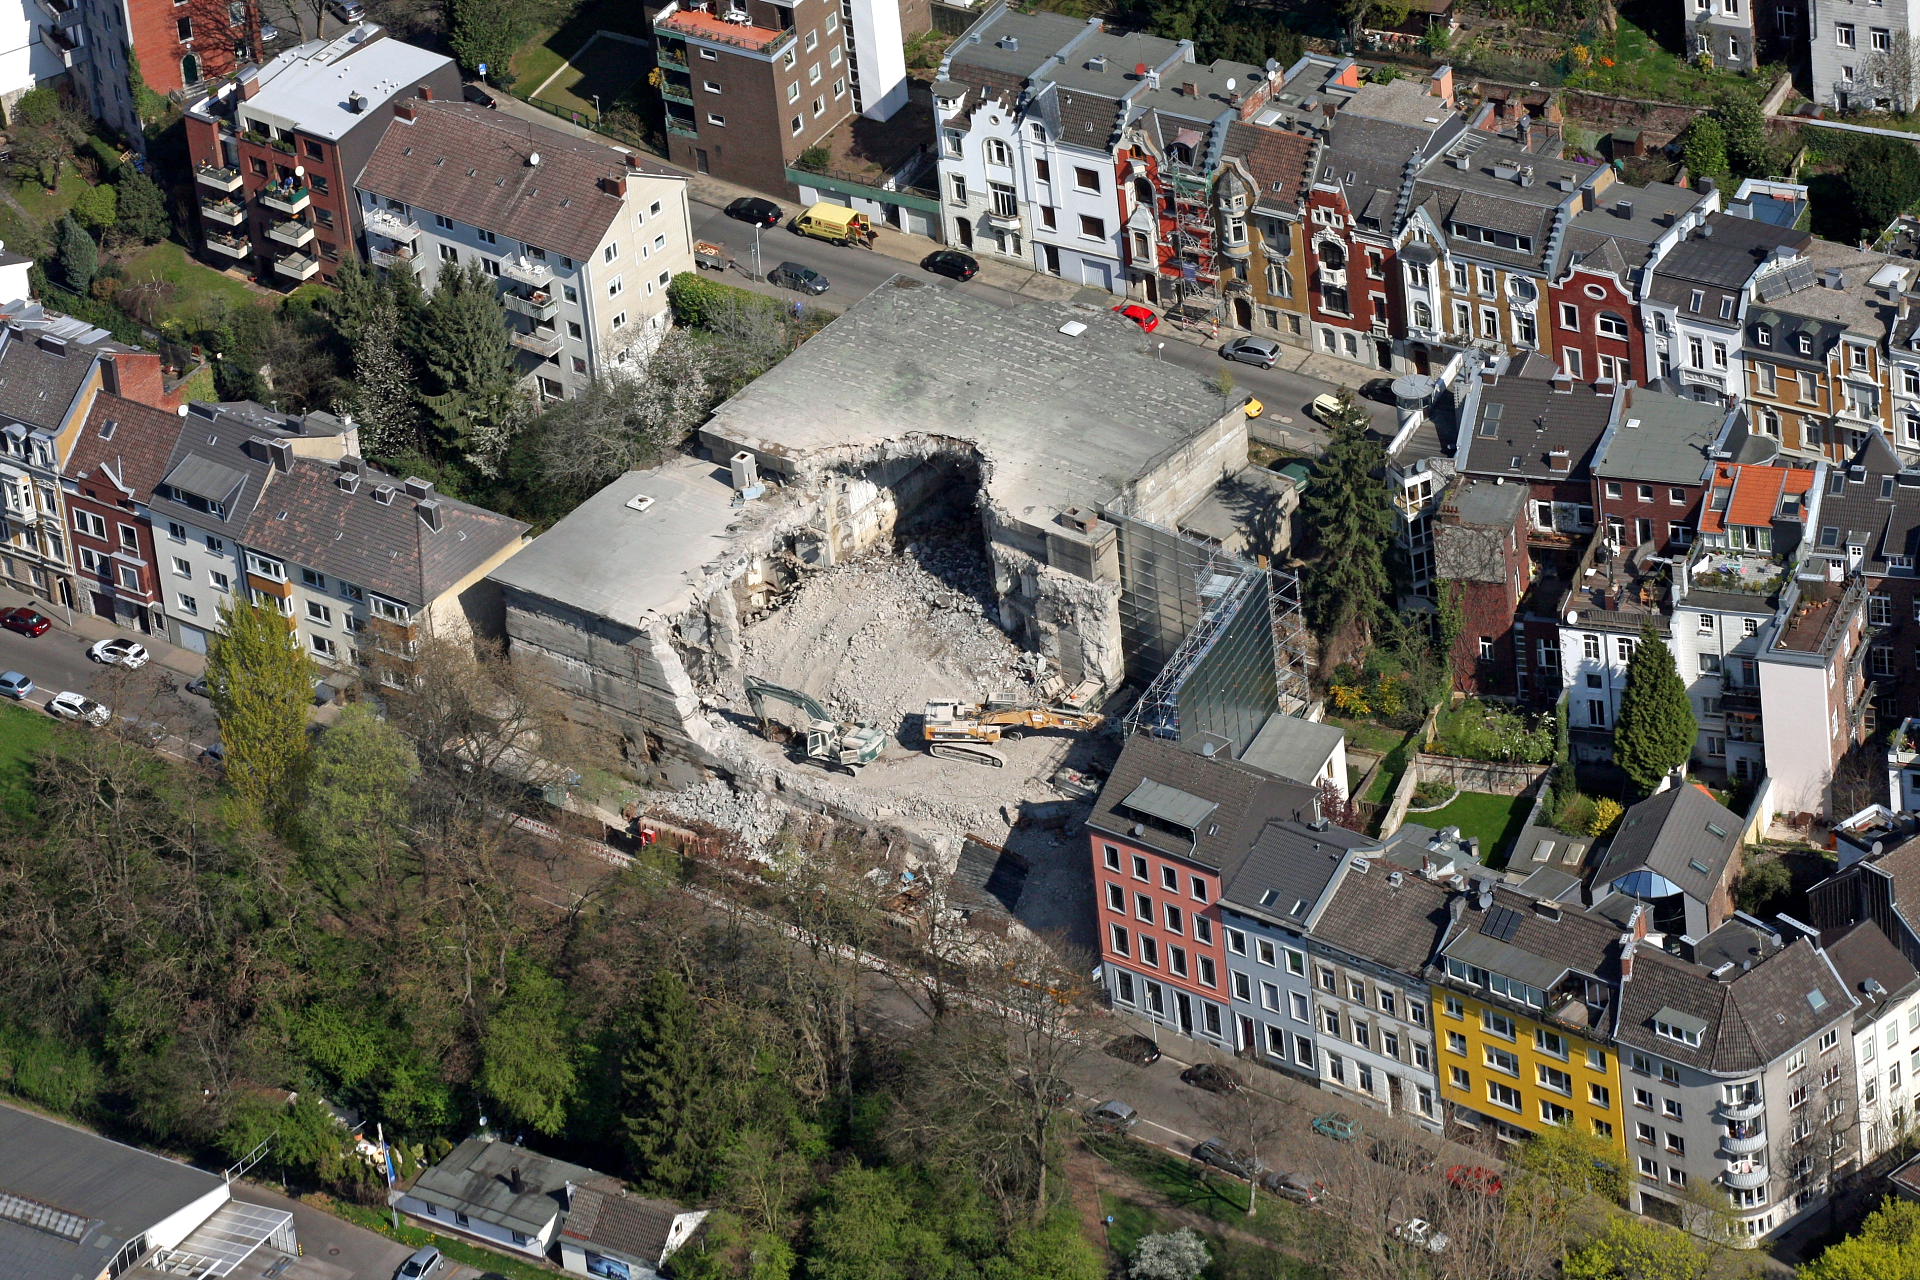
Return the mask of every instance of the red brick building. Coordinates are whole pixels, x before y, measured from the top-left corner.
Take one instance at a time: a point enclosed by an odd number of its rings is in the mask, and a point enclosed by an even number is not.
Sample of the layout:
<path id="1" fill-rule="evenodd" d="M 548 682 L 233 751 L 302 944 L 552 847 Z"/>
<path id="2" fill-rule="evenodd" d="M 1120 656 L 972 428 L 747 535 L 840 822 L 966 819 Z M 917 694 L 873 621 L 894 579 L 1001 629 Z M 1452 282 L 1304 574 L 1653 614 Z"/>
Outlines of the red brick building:
<path id="1" fill-rule="evenodd" d="M 1434 566 L 1440 589 L 1451 594 L 1460 611 L 1462 625 L 1451 655 L 1456 688 L 1473 696 L 1512 698 L 1518 694 L 1516 668 L 1525 638 L 1516 623 L 1533 576 L 1527 549 L 1528 490 L 1520 486 L 1470 480 L 1447 490 L 1433 519 Z"/>
<path id="2" fill-rule="evenodd" d="M 241 66 L 261 57 L 259 41 L 260 15 L 257 0 L 129 0 L 127 7 L 130 41 L 148 87 L 161 93 L 189 90 L 232 74 Z"/>
<path id="3" fill-rule="evenodd" d="M 1711 194 L 1657 182 L 1640 188 L 1616 182 L 1602 192 L 1584 191 L 1581 208 L 1568 223 L 1563 270 L 1549 282 L 1547 297 L 1552 349 L 1562 370 L 1578 381 L 1648 382 L 1647 349 L 1642 314 L 1633 297 L 1633 281 L 1706 215 Z"/>
<path id="4" fill-rule="evenodd" d="M 290 289 L 316 277 L 330 284 L 345 258 L 358 253 L 360 211 L 351 187 L 398 109 L 419 98 L 458 99 L 462 84 L 449 58 L 387 37 L 379 28 L 364 23 L 322 47 L 291 51 L 195 105 L 186 115 L 187 144 L 197 178 L 204 258 L 220 267 L 243 267 L 263 282 Z"/>
<path id="5" fill-rule="evenodd" d="M 1129 740 L 1087 823 L 1097 903 L 1100 956 L 1107 990 L 1116 1007 L 1229 1050 L 1234 1046 L 1225 951 L 1218 906 L 1221 884 L 1236 869 L 1268 820 L 1315 813 L 1315 792 L 1224 757 L 1204 757 L 1165 740 L 1142 735 Z"/>
<path id="6" fill-rule="evenodd" d="M 158 551 L 145 503 L 164 474 L 183 421 L 175 409 L 142 403 L 105 390 L 97 395 L 69 457 L 65 474 L 70 530 L 74 548 L 76 576 L 85 594 L 77 605 L 130 629 L 165 634 L 160 574 L 168 570 Z M 158 357 L 145 353 L 118 354 L 111 364 L 120 364 L 130 354 L 152 360 L 157 375 Z"/>
<path id="7" fill-rule="evenodd" d="M 1711 454 L 1736 432 L 1744 434 L 1744 411 L 1637 387 L 1622 389 L 1617 412 L 1597 447 L 1592 464 L 1592 501 L 1599 527 L 1618 549 L 1643 561 L 1647 556 L 1665 556 L 1691 545 L 1698 525 L 1700 506 L 1712 469 Z"/>

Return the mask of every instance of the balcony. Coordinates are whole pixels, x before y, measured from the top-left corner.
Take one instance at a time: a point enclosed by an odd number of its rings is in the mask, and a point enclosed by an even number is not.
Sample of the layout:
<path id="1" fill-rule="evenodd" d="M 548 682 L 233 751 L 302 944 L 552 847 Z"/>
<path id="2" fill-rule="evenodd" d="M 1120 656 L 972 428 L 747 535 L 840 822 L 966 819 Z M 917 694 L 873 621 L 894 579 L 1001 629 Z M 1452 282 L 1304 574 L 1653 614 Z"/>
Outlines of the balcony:
<path id="1" fill-rule="evenodd" d="M 74 12 L 76 5 L 76 0 L 39 0 L 40 6 L 47 14 L 57 22 Z"/>
<path id="2" fill-rule="evenodd" d="M 688 73 L 690 70 L 684 49 L 676 49 L 660 44 L 656 49 L 656 62 L 664 69 Z"/>
<path id="3" fill-rule="evenodd" d="M 318 273 L 319 263 L 313 256 L 295 253 L 276 258 L 273 265 L 276 273 L 296 280 L 303 281 L 311 279 Z"/>
<path id="4" fill-rule="evenodd" d="M 1756 1094 L 1734 1101 L 1723 1101 L 1714 1108 L 1714 1119 L 1727 1122 L 1740 1123 L 1751 1121 L 1759 1117 L 1764 1110 L 1764 1104 L 1761 1098 Z"/>
<path id="5" fill-rule="evenodd" d="M 551 292 L 543 289 L 537 289 L 525 294 L 515 291 L 510 291 L 504 295 L 504 304 L 508 310 L 536 321 L 550 323 L 557 317 L 558 302 Z"/>
<path id="6" fill-rule="evenodd" d="M 670 79 L 663 78 L 660 88 L 662 97 L 691 107 L 693 103 L 692 91 L 689 85 L 677 83 Z"/>
<path id="7" fill-rule="evenodd" d="M 212 253 L 236 259 L 245 259 L 251 255 L 252 247 L 245 238 L 210 231 L 206 236 L 205 247 Z"/>
<path id="8" fill-rule="evenodd" d="M 242 185 L 242 177 L 237 169 L 222 167 L 210 164 L 201 164 L 196 170 L 196 178 L 200 184 L 222 192 L 230 193 L 239 190 Z"/>
<path id="9" fill-rule="evenodd" d="M 246 213 L 243 205 L 233 200 L 203 199 L 199 206 L 203 219 L 208 222 L 237 228 L 246 222 Z"/>
<path id="10" fill-rule="evenodd" d="M 410 246 L 403 245 L 391 248 L 370 248 L 368 256 L 372 265 L 390 269 L 411 269 L 416 256 L 414 249 Z"/>
<path id="11" fill-rule="evenodd" d="M 1721 1139 L 1721 1152 L 1730 1160 L 1742 1159 L 1764 1149 L 1767 1144 L 1766 1132 L 1757 1126 L 1748 1126 L 1743 1133 L 1738 1128 L 1730 1132 Z"/>
<path id="12" fill-rule="evenodd" d="M 667 132 L 674 135 L 697 139 L 700 135 L 696 124 L 690 120 L 683 120 L 668 112 L 665 119 Z"/>
<path id="13" fill-rule="evenodd" d="M 305 186 L 294 187 L 269 187 L 260 192 L 258 199 L 266 207 L 289 216 L 298 216 L 310 207 L 310 190 Z"/>
<path id="14" fill-rule="evenodd" d="M 547 285 L 551 281 L 552 271 L 545 262 L 523 256 L 517 256 L 502 262 L 501 275 L 512 281 L 539 289 Z"/>
<path id="15" fill-rule="evenodd" d="M 1019 230 L 1023 223 L 1017 208 L 1008 210 L 994 208 L 986 211 L 982 219 L 991 225 L 1011 230 Z"/>
<path id="16" fill-rule="evenodd" d="M 1764 1163 L 1751 1160 L 1745 1160 L 1731 1164 L 1721 1178 L 1727 1187 L 1737 1190 L 1753 1190 L 1764 1186 L 1768 1179 L 1768 1171 Z"/>
<path id="17" fill-rule="evenodd" d="M 1760 715 L 1762 707 L 1760 693 L 1757 688 L 1738 686 L 1723 688 L 1720 695 L 1721 708 L 1724 712 L 1741 715 Z"/>
<path id="18" fill-rule="evenodd" d="M 531 332 L 509 331 L 509 342 L 516 347 L 545 359 L 551 359 L 559 355 L 564 346 L 564 337 L 556 330 L 535 330 Z"/>
<path id="19" fill-rule="evenodd" d="M 269 238 L 278 243 L 293 248 L 300 248 L 311 242 L 315 237 L 315 228 L 310 224 L 297 219 L 290 219 L 275 223 L 268 231 Z"/>
<path id="20" fill-rule="evenodd" d="M 80 29 L 66 30 L 54 27 L 43 26 L 40 31 L 42 43 L 60 62 L 63 67 L 72 68 L 75 53 L 83 46 L 84 41 Z"/>
<path id="21" fill-rule="evenodd" d="M 368 211 L 365 220 L 365 225 L 368 232 L 393 241 L 398 244 L 409 244 L 417 239 L 420 229 L 416 222 L 387 209 Z"/>
<path id="22" fill-rule="evenodd" d="M 730 22 L 706 10 L 682 9 L 677 3 L 666 7 L 655 15 L 653 27 L 657 37 L 678 40 L 690 37 L 703 41 L 729 46 L 772 59 L 798 39 L 794 31 L 759 27 L 747 22 Z"/>

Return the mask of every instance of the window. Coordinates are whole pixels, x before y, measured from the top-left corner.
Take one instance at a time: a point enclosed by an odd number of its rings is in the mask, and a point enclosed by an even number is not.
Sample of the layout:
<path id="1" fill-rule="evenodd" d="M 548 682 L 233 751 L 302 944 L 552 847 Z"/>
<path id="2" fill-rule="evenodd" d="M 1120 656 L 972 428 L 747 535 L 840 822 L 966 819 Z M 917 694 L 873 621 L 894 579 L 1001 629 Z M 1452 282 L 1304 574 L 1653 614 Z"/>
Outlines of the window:
<path id="1" fill-rule="evenodd" d="M 1188 973 L 1187 953 L 1184 947 L 1169 945 L 1168 950 L 1169 970 L 1176 976 L 1186 977 Z"/>
<path id="2" fill-rule="evenodd" d="M 1076 166 L 1074 171 L 1075 185 L 1078 190 L 1098 193 L 1101 189 L 1100 173 L 1092 167 Z"/>
<path id="3" fill-rule="evenodd" d="M 1601 1109 L 1610 1109 L 1610 1088 L 1605 1085 L 1590 1083 L 1588 1087 L 1588 1095 L 1590 1104 Z"/>
<path id="4" fill-rule="evenodd" d="M 1468 1049 L 1468 1042 L 1465 1035 L 1457 1032 L 1447 1032 L 1446 1037 L 1447 1051 L 1462 1056 L 1466 1056 Z"/>
<path id="5" fill-rule="evenodd" d="M 1568 1073 L 1541 1063 L 1537 1068 L 1537 1077 L 1541 1086 L 1554 1092 L 1569 1096 L 1572 1094 L 1572 1079 Z"/>
<path id="6" fill-rule="evenodd" d="M 1850 49 L 1857 47 L 1856 28 L 1853 23 L 1837 23 L 1834 28 L 1835 42 L 1838 47 Z"/>
<path id="7" fill-rule="evenodd" d="M 309 620 L 330 626 L 332 622 L 332 613 L 329 607 L 316 601 L 306 601 L 306 613 Z"/>
<path id="8" fill-rule="evenodd" d="M 1169 933 L 1179 934 L 1183 933 L 1183 914 L 1180 908 L 1167 904 L 1164 908 L 1165 927 Z"/>
<path id="9" fill-rule="evenodd" d="M 1149 865 L 1146 858 L 1138 854 L 1132 856 L 1132 874 L 1134 879 L 1141 881 L 1147 881 L 1149 877 Z"/>
<path id="10" fill-rule="evenodd" d="M 191 579 L 193 574 L 192 566 L 190 562 L 183 558 L 175 557 L 172 561 L 172 569 L 175 575 L 187 579 Z"/>
<path id="11" fill-rule="evenodd" d="M 1214 961 L 1210 958 L 1203 955 L 1197 957 L 1198 973 L 1199 979 L 1202 985 L 1209 987 L 1217 987 L 1217 975 Z"/>
<path id="12" fill-rule="evenodd" d="M 230 591 L 230 579 L 226 573 L 210 570 L 208 576 L 209 585 L 218 591 L 224 593 Z"/>
<path id="13" fill-rule="evenodd" d="M 1271 967 L 1276 964 L 1276 952 L 1274 944 L 1268 939 L 1256 939 L 1256 957 L 1260 964 Z"/>
<path id="14" fill-rule="evenodd" d="M 1635 1088 L 1633 1092 L 1633 1101 L 1635 1106 L 1641 1109 L 1651 1111 L 1654 1107 L 1654 1096 L 1649 1089 Z"/>
<path id="15" fill-rule="evenodd" d="M 1193 935 L 1195 942 L 1210 946 L 1212 942 L 1212 922 L 1205 917 L 1197 915 L 1190 917 Z"/>
<path id="16" fill-rule="evenodd" d="M 1083 238 L 1098 239 L 1105 239 L 1104 221 L 1100 218 L 1089 215 L 1080 215 L 1080 233 Z"/>
<path id="17" fill-rule="evenodd" d="M 1566 1041 L 1562 1035 L 1538 1028 L 1535 1033 L 1535 1046 L 1541 1051 L 1564 1061 L 1568 1056 Z"/>
<path id="18" fill-rule="evenodd" d="M 1228 926 L 1225 930 L 1226 948 L 1232 954 L 1243 956 L 1247 954 L 1245 932 Z"/>
<path id="19" fill-rule="evenodd" d="M 1135 894 L 1135 915 L 1138 920 L 1151 924 L 1155 919 L 1152 900 L 1147 894 Z"/>
<path id="20" fill-rule="evenodd" d="M 1664 1116 L 1674 1119 L 1681 1119 L 1683 1115 L 1683 1108 L 1681 1103 L 1676 1099 L 1669 1097 L 1661 1097 L 1661 1111 Z"/>
<path id="21" fill-rule="evenodd" d="M 1121 956 L 1129 956 L 1129 937 L 1128 930 L 1118 925 L 1110 925 L 1110 950 L 1115 954 Z"/>
<path id="22" fill-rule="evenodd" d="M 1483 1054 L 1484 1063 L 1495 1070 L 1510 1076 L 1519 1077 L 1519 1060 L 1516 1055 L 1507 1051 L 1488 1047 Z"/>
<path id="23" fill-rule="evenodd" d="M 452 245 L 442 243 L 439 247 L 439 256 L 443 262 L 454 263 L 458 261 L 458 250 Z"/>
<path id="24" fill-rule="evenodd" d="M 1453 1087 L 1464 1092 L 1471 1092 L 1471 1079 L 1470 1074 L 1466 1069 L 1452 1066 L 1449 1070 L 1449 1084 Z"/>
<path id="25" fill-rule="evenodd" d="M 724 127 L 727 123 L 724 115 L 713 113 L 708 113 L 705 118 L 707 123 L 715 126 Z"/>
<path id="26" fill-rule="evenodd" d="M 1279 1011 L 1279 989 L 1275 984 L 1265 982 L 1261 983 L 1261 1006 L 1272 1011 Z"/>
<path id="27" fill-rule="evenodd" d="M 1244 1002 L 1251 1002 L 1251 993 L 1250 982 L 1246 974 L 1237 971 L 1230 973 L 1233 997 Z"/>
<path id="28" fill-rule="evenodd" d="M 335 642 L 330 638 L 312 633 L 308 638 L 311 649 L 317 654 L 330 658 L 336 656 L 337 651 Z"/>
<path id="29" fill-rule="evenodd" d="M 1521 1096 L 1518 1090 L 1498 1082 L 1489 1082 L 1487 1086 L 1487 1099 L 1496 1105 L 1518 1113 L 1521 1108 Z"/>
<path id="30" fill-rule="evenodd" d="M 1300 992 L 1289 992 L 1289 1015 L 1293 1020 L 1304 1023 L 1310 1021 L 1309 1002 L 1306 995 Z"/>
<path id="31" fill-rule="evenodd" d="M 723 92 L 722 86 L 718 82 L 707 80 L 703 82 L 703 91 L 714 94 L 719 94 Z"/>
<path id="32" fill-rule="evenodd" d="M 1506 1015 L 1485 1009 L 1482 1014 L 1483 1031 L 1511 1041 L 1516 1038 L 1516 1030 L 1514 1021 Z"/>
<path id="33" fill-rule="evenodd" d="M 1338 1037 L 1341 1033 L 1341 1019 L 1338 1011 L 1331 1009 L 1322 1010 L 1323 1024 L 1324 1028 L 1330 1034 Z"/>
<path id="34" fill-rule="evenodd" d="M 1205 880 L 1198 876 L 1189 876 L 1190 896 L 1196 902 L 1204 903 L 1208 901 L 1208 892 Z"/>
<path id="35" fill-rule="evenodd" d="M 1108 908 L 1114 911 L 1124 913 L 1126 909 L 1125 893 L 1118 885 L 1110 884 L 1106 886 Z"/>
<path id="36" fill-rule="evenodd" d="M 1838 1037 L 1837 1029 L 1830 1028 L 1820 1035 L 1818 1043 L 1819 1051 L 1825 1053 L 1837 1047 Z"/>

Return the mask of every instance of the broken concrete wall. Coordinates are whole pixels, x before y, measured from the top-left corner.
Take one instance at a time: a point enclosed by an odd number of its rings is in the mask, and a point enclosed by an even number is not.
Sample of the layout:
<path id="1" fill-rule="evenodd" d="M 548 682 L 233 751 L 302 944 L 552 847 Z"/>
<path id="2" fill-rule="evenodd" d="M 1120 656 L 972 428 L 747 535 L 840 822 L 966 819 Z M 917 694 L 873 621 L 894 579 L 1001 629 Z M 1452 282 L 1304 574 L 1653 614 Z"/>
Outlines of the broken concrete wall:
<path id="1" fill-rule="evenodd" d="M 1212 491 L 1216 485 L 1249 465 L 1247 423 L 1243 409 L 1235 407 L 1207 428 L 1159 455 L 1109 506 L 1130 515 L 1170 527 Z M 1089 501 L 1097 501 L 1098 495 L 1089 495 Z"/>

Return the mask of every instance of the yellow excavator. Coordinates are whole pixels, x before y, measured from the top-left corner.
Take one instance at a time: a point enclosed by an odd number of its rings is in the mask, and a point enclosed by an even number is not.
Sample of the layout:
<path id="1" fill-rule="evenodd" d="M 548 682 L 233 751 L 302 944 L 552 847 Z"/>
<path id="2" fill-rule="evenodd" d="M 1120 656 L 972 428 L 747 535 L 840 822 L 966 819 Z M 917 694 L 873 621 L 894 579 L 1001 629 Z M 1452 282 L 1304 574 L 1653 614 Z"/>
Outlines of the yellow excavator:
<path id="1" fill-rule="evenodd" d="M 1016 739 L 1027 733 L 1046 730 L 1091 731 L 1100 728 L 1106 720 L 1102 714 L 1063 707 L 1025 705 L 998 694 L 977 705 L 954 699 L 934 699 L 925 704 L 922 732 L 930 754 L 1003 768 L 1006 759 L 991 746 L 1003 738 Z"/>

